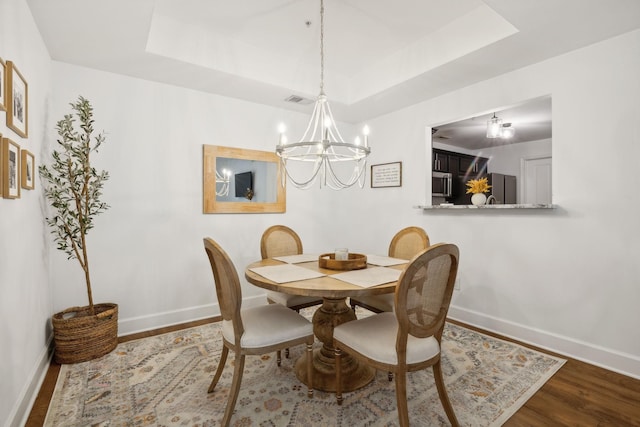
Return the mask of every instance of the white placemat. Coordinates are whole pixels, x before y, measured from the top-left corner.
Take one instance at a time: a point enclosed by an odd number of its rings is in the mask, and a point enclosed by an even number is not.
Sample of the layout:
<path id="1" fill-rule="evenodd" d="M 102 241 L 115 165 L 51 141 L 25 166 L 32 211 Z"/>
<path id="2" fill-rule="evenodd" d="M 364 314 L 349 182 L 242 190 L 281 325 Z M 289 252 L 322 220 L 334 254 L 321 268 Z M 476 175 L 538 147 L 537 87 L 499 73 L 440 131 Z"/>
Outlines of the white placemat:
<path id="1" fill-rule="evenodd" d="M 284 283 L 320 277 L 325 276 L 325 274 L 291 264 L 283 264 L 279 265 L 269 266 L 250 268 L 250 270 L 276 283 Z"/>
<path id="2" fill-rule="evenodd" d="M 407 260 L 401 259 L 385 256 L 373 255 L 367 254 L 367 263 L 369 264 L 381 266 L 390 266 L 404 264 L 410 262 Z"/>
<path id="3" fill-rule="evenodd" d="M 400 270 L 383 267 L 371 267 L 363 269 L 350 271 L 333 275 L 330 277 L 355 285 L 367 288 L 391 282 L 397 281 L 402 271 Z"/>
<path id="4" fill-rule="evenodd" d="M 314 261 L 318 261 L 319 257 L 319 254 L 297 254 L 294 255 L 274 257 L 274 259 L 291 264 L 301 263 Z"/>

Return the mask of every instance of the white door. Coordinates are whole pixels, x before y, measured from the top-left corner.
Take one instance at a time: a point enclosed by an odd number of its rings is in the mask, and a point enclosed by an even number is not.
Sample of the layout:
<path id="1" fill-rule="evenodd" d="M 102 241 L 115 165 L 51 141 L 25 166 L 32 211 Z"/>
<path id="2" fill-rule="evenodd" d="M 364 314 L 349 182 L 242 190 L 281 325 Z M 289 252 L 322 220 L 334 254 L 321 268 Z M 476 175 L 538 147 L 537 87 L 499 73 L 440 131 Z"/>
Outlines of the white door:
<path id="1" fill-rule="evenodd" d="M 520 203 L 529 204 L 552 204 L 551 183 L 551 169 L 552 161 L 551 157 L 543 157 L 541 158 L 522 159 L 521 167 L 522 171 L 522 182 L 521 189 L 522 199 Z"/>

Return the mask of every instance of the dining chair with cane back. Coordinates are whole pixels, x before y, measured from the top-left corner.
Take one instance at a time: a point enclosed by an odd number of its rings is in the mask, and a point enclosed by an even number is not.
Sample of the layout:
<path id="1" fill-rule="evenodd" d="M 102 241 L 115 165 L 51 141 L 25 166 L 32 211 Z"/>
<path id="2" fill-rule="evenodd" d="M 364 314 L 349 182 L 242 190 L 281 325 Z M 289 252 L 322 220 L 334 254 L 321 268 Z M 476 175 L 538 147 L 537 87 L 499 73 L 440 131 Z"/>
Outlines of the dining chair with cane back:
<path id="1" fill-rule="evenodd" d="M 269 304 L 241 310 L 242 297 L 239 279 L 236 269 L 226 252 L 212 239 L 204 237 L 204 246 L 212 268 L 217 296 L 222 318 L 221 328 L 223 340 L 223 347 L 216 372 L 208 390 L 209 393 L 213 392 L 221 376 L 230 349 L 235 352 L 234 373 L 227 404 L 221 425 L 228 426 L 239 394 L 246 355 L 259 355 L 306 343 L 306 355 L 309 367 L 307 371 L 308 380 L 308 396 L 313 397 L 312 361 L 314 337 L 312 324 L 305 318 L 299 314 L 278 304 Z"/>
<path id="2" fill-rule="evenodd" d="M 303 247 L 302 242 L 299 236 L 295 231 L 288 227 L 283 225 L 275 225 L 266 229 L 263 233 L 260 243 L 260 250 L 262 259 L 278 257 L 278 256 L 297 255 L 303 253 Z M 267 300 L 270 304 L 277 303 L 296 311 L 297 312 L 304 308 L 322 304 L 322 299 L 315 297 L 296 295 L 273 291 L 267 291 Z M 289 358 L 289 349 L 285 348 L 285 357 Z M 278 360 L 282 357 L 279 351 L 277 354 Z"/>
<path id="3" fill-rule="evenodd" d="M 406 384 L 407 384 L 407 373 L 432 367 L 436 386 L 441 403 L 449 420 L 453 426 L 457 426 L 458 422 L 444 385 L 441 363 L 441 345 L 443 332 L 458 269 L 459 251 L 455 244 L 439 243 L 428 248 L 414 257 L 401 273 L 395 293 L 394 312 L 386 312 L 354 321 L 344 323 L 335 327 L 333 337 L 336 365 L 336 396 L 338 404 L 342 404 L 341 376 L 341 359 L 343 351 L 352 357 L 375 368 L 394 373 L 398 414 L 400 426 L 409 426 Z"/>
<path id="4" fill-rule="evenodd" d="M 419 227 L 411 226 L 398 231 L 391 240 L 388 251 L 388 256 L 394 258 L 410 260 L 418 253 L 429 247 L 430 242 L 427 234 L 425 230 Z M 351 308 L 355 311 L 357 305 L 375 313 L 381 313 L 393 310 L 394 300 L 393 294 L 378 295 L 366 296 L 350 299 Z"/>
<path id="5" fill-rule="evenodd" d="M 265 230 L 261 238 L 260 245 L 261 255 L 262 259 L 271 258 L 282 256 L 302 254 L 303 250 L 302 241 L 296 232 L 287 226 L 281 225 L 274 225 Z M 271 303 L 278 303 L 298 312 L 304 308 L 316 305 L 322 304 L 322 298 L 294 295 L 272 291 L 267 291 L 267 300 Z"/>

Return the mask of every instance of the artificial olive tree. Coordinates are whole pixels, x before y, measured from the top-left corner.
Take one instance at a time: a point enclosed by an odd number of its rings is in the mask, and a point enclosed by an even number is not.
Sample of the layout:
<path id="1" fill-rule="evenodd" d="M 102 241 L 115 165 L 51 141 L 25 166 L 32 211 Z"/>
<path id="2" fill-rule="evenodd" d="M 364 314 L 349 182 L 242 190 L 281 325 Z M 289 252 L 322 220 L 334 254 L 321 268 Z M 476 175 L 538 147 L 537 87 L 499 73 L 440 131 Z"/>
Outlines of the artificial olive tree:
<path id="1" fill-rule="evenodd" d="M 89 264 L 86 241 L 87 232 L 94 227 L 94 217 L 110 207 L 100 200 L 104 183 L 109 177 L 108 171 L 99 172 L 91 165 L 90 156 L 106 141 L 103 132 L 93 136 L 93 108 L 88 100 L 80 96 L 76 102 L 70 104 L 74 113 L 65 115 L 63 119 L 57 122 L 56 129 L 59 136 L 57 140 L 59 149 L 52 152 L 53 161 L 50 166 L 43 165 L 39 167 L 39 173 L 45 183 L 44 194 L 52 206 L 54 214 L 46 218 L 47 224 L 51 227 L 57 247 L 68 255 L 68 259 L 77 259 L 84 272 L 89 303 L 89 314 L 94 316 L 94 308 L 91 285 Z"/>

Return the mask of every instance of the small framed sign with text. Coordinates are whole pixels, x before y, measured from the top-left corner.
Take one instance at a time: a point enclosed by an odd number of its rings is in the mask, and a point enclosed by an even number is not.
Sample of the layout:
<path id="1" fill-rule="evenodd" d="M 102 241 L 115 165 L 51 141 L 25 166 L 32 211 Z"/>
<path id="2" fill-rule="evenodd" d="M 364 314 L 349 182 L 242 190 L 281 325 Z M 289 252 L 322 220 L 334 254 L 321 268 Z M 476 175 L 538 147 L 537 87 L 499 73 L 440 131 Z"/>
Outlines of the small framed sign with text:
<path id="1" fill-rule="evenodd" d="M 396 187 L 401 187 L 402 183 L 402 162 L 395 162 L 393 163 L 379 164 L 371 166 L 371 188 Z"/>

